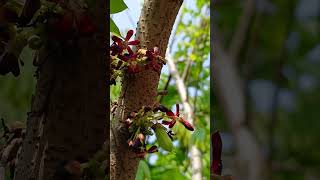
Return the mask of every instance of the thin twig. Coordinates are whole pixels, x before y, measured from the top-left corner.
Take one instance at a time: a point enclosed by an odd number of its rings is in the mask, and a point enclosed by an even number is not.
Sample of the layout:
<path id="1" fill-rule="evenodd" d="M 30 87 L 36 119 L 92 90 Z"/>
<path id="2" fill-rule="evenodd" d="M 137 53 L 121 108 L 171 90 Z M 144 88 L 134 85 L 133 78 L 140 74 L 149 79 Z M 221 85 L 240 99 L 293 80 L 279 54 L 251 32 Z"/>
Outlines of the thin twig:
<path id="1" fill-rule="evenodd" d="M 167 80 L 167 81 L 164 88 L 165 91 L 168 90 L 169 85 L 172 77 L 170 73 Z M 160 97 L 159 103 L 161 103 L 163 99 L 164 96 L 162 94 Z"/>

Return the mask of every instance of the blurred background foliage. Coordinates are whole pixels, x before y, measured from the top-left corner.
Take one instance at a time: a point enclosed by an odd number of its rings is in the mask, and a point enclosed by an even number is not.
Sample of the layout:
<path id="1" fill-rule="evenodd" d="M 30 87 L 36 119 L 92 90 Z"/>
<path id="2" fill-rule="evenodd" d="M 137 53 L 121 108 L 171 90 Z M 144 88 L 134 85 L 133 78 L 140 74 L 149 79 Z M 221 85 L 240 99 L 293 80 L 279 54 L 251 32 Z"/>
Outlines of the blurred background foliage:
<path id="1" fill-rule="evenodd" d="M 23 51 L 20 56 L 20 60 L 24 62 L 24 66 L 20 70 L 20 75 L 17 77 L 15 77 L 10 73 L 4 76 L 0 75 L 0 118 L 4 119 L 5 124 L 9 126 L 14 124 L 16 121 L 25 122 L 27 119 L 27 114 L 31 109 L 31 99 L 34 92 L 35 87 L 36 83 L 36 80 L 34 76 L 36 69 L 32 64 L 34 51 L 29 48 L 30 47 L 25 47 Z M 10 173 L 9 168 L 6 168 L 6 177 L 5 175 L 6 180 L 10 180 Z M 0 129 L 0 133 L 2 136 L 4 130 L 1 124 Z M 0 141 L 0 146 L 4 145 L 4 140 L 3 137 Z"/>
<path id="2" fill-rule="evenodd" d="M 26 47 L 21 54 L 20 58 L 24 63 L 24 67 L 20 68 L 21 72 L 21 76 L 15 77 L 10 73 L 4 76 L 0 76 L 0 118 L 4 118 L 5 122 L 10 124 L 10 122 L 19 121 L 26 121 L 27 116 L 27 112 L 30 111 L 31 105 L 31 98 L 33 91 L 34 93 L 36 79 L 33 76 L 35 73 L 36 68 L 32 65 L 33 57 L 33 52 L 30 48 Z M 3 132 L 2 126 L 0 131 Z"/>
<path id="3" fill-rule="evenodd" d="M 154 180 L 171 179 L 180 180 L 191 179 L 191 170 L 189 148 L 194 144 L 197 146 L 201 153 L 203 179 L 210 179 L 210 142 L 209 138 L 210 130 L 210 93 L 209 89 L 210 83 L 210 71 L 209 67 L 210 63 L 210 29 L 210 4 L 209 0 L 201 0 L 197 1 L 184 1 L 175 23 L 169 42 L 170 53 L 174 60 L 180 75 L 184 80 L 185 85 L 188 90 L 188 100 L 194 111 L 194 118 L 195 130 L 192 134 L 179 123 L 176 124 L 173 129 L 176 139 L 174 142 L 175 149 L 173 153 L 168 153 L 161 150 L 157 153 L 147 155 L 145 160 L 140 161 L 138 171 L 136 176 L 136 180 Z M 168 90 L 168 95 L 157 98 L 163 105 L 174 108 L 176 103 L 182 104 L 177 89 L 174 78 L 170 74 L 167 65 L 164 65 L 162 70 L 158 90 Z M 138 16 L 135 9 L 129 1 L 125 1 L 130 9 L 121 13 L 128 16 L 117 20 L 117 18 L 122 15 L 116 14 L 112 17 L 123 35 L 131 28 L 136 28 L 136 23 L 126 24 L 123 22 L 133 22 L 138 21 Z M 120 79 L 116 86 L 111 86 L 111 101 L 116 101 L 120 93 L 121 85 Z M 155 137 L 149 137 L 148 142 L 155 142 Z M 181 112 L 183 115 L 183 106 Z"/>
<path id="4" fill-rule="evenodd" d="M 254 9 L 253 14 L 250 18 L 247 31 L 244 36 L 243 46 L 237 60 L 237 67 L 244 84 L 246 97 L 246 123 L 257 139 L 263 150 L 265 156 L 271 163 L 268 170 L 271 174 L 270 179 L 288 179 L 307 180 L 320 179 L 320 147 L 319 143 L 320 113 L 319 109 L 320 95 L 320 73 L 319 69 L 320 59 L 320 2 L 316 0 L 254 0 Z M 245 8 L 246 1 L 216 0 L 211 11 L 213 22 L 213 36 L 219 36 L 225 48 L 229 48 L 234 34 L 237 30 L 240 18 Z M 213 129 L 218 129 L 222 132 L 224 169 L 222 174 L 232 174 L 233 170 L 234 144 L 230 129 L 217 100 L 213 84 L 212 93 L 212 104 L 211 108 L 214 121 L 211 125 Z M 215 42 L 213 38 L 213 46 Z"/>

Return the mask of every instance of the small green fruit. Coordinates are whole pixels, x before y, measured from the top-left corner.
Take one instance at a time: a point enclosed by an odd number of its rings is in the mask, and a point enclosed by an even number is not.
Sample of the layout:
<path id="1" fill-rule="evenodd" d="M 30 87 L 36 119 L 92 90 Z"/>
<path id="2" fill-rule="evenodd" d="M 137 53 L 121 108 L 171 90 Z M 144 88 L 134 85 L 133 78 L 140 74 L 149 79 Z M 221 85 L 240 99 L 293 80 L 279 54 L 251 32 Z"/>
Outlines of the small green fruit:
<path id="1" fill-rule="evenodd" d="M 167 151 L 169 151 L 169 152 L 173 150 L 173 144 L 165 129 L 162 125 L 158 124 L 156 124 L 155 128 L 155 132 L 157 139 L 158 142 L 160 147 Z"/>

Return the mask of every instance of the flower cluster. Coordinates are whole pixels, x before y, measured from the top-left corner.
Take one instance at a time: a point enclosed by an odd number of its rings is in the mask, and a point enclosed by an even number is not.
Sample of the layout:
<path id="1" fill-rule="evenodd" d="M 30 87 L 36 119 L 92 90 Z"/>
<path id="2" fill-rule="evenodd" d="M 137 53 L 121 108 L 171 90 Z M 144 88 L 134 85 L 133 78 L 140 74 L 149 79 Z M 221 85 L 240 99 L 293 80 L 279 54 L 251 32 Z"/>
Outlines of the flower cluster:
<path id="1" fill-rule="evenodd" d="M 124 39 L 116 36 L 112 36 L 112 40 L 113 42 L 110 47 L 111 71 L 110 84 L 115 84 L 117 77 L 122 77 L 125 73 L 129 74 L 133 74 L 138 73 L 146 69 L 152 69 L 160 74 L 162 64 L 165 64 L 165 60 L 160 56 L 160 52 L 158 47 L 154 47 L 153 49 L 139 49 L 135 51 L 132 48 L 133 45 L 137 49 L 140 44 L 139 40 L 130 40 L 133 35 L 133 30 L 129 30 L 126 35 Z"/>
<path id="2" fill-rule="evenodd" d="M 128 141 L 128 145 L 133 148 L 133 149 L 140 157 L 144 157 L 148 153 L 158 152 L 158 147 L 154 145 L 147 145 L 146 136 L 156 135 L 158 146 L 167 151 L 172 151 L 173 147 L 172 143 L 174 134 L 171 129 L 176 123 L 177 120 L 184 125 L 188 130 L 192 131 L 194 130 L 193 126 L 182 117 L 180 117 L 179 110 L 179 106 L 180 105 L 176 104 L 176 114 L 166 107 L 162 105 L 156 105 L 153 107 L 142 107 L 139 111 L 130 113 L 125 121 L 131 135 Z M 168 125 L 168 128 L 164 127 Z"/>
<path id="3" fill-rule="evenodd" d="M 88 10 L 88 6 L 84 1 L 79 2 L 75 4 L 73 1 L 53 0 L 41 1 L 41 3 L 37 5 L 30 5 L 31 1 L 29 1 L 23 7 L 14 1 L 8 0 L 0 2 L 0 75 L 5 75 L 11 72 L 14 76 L 18 76 L 20 73 L 20 64 L 22 67 L 24 63 L 19 59 L 23 49 L 27 46 L 34 50 L 38 50 L 46 44 L 50 44 L 50 48 L 57 49 L 62 52 L 63 56 L 73 53 L 78 54 L 77 44 L 79 37 L 86 37 L 94 35 L 97 30 L 97 28 Z M 36 66 L 37 62 L 33 64 Z M 38 58 L 34 58 L 35 61 Z"/>

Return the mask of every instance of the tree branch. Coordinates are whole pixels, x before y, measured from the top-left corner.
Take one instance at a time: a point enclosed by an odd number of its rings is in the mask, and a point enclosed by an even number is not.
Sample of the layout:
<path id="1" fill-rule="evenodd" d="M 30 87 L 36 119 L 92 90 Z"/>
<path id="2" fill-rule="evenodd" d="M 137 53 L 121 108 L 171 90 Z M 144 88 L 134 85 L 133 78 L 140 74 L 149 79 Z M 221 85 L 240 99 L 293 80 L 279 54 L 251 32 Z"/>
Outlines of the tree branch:
<path id="1" fill-rule="evenodd" d="M 194 114 L 190 105 L 187 98 L 187 90 L 182 79 L 181 78 L 178 72 L 174 62 L 170 54 L 167 54 L 167 60 L 170 72 L 175 79 L 176 80 L 176 84 L 181 100 L 183 104 L 184 110 L 186 114 L 186 118 L 192 125 L 194 124 L 193 120 L 193 116 Z M 201 171 L 202 167 L 201 158 L 201 153 L 194 144 L 191 147 L 191 155 L 192 175 L 192 179 L 195 180 L 201 180 L 202 178 Z M 169 52 L 169 50 L 166 51 Z"/>
<path id="2" fill-rule="evenodd" d="M 248 31 L 250 22 L 254 13 L 255 7 L 255 0 L 247 0 L 245 4 L 245 8 L 237 26 L 236 31 L 233 36 L 230 46 L 229 53 L 231 57 L 232 55 L 233 60 L 237 61 L 238 59 L 238 57 L 245 41 L 247 32 Z"/>
<path id="3" fill-rule="evenodd" d="M 221 47 L 220 42 L 216 40 L 215 47 L 214 59 L 213 72 L 215 80 L 217 91 L 219 95 L 219 99 L 222 105 L 226 119 L 228 120 L 233 134 L 234 135 L 237 149 L 237 153 L 236 157 L 238 168 L 235 177 L 242 179 L 254 180 L 259 179 L 263 179 L 263 168 L 264 170 L 263 156 L 258 144 L 255 138 L 246 126 L 244 122 L 245 122 L 245 111 L 244 94 L 242 84 L 242 80 L 240 79 L 235 66 L 235 62 Z M 242 175 L 243 172 L 248 172 L 248 174 Z"/>

